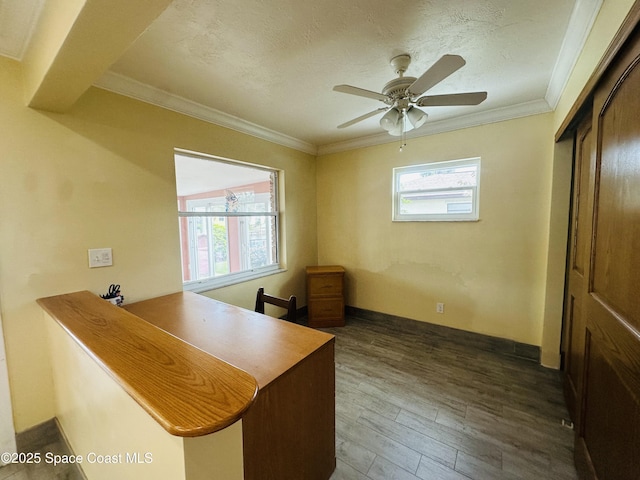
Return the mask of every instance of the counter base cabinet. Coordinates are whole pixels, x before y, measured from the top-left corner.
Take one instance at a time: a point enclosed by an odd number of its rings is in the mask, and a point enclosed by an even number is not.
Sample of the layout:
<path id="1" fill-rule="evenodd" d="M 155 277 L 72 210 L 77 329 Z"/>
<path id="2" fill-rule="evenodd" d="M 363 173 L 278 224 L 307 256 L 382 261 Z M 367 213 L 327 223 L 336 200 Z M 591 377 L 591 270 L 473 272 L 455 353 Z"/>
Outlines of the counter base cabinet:
<path id="1" fill-rule="evenodd" d="M 291 370 L 260 392 L 255 402 L 243 418 L 243 441 L 245 468 L 245 480 L 328 480 L 335 468 L 335 386 L 334 343 L 331 342 L 312 354 Z"/>
<path id="2" fill-rule="evenodd" d="M 344 296 L 344 268 L 340 266 L 311 266 L 306 268 L 307 278 L 307 287 L 308 321 L 310 327 L 336 327 L 345 325 L 345 318 L 344 311 L 345 307 Z"/>

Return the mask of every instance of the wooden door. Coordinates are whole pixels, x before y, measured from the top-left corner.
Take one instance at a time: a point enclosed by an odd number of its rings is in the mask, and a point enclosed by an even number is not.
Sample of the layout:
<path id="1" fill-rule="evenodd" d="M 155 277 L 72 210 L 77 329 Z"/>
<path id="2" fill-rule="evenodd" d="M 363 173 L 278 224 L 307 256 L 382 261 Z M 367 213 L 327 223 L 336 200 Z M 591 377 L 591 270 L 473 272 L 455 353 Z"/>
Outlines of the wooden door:
<path id="1" fill-rule="evenodd" d="M 583 363 L 585 339 L 585 321 L 582 310 L 585 273 L 588 269 L 589 226 L 588 207 L 589 183 L 593 165 L 592 158 L 592 135 L 591 116 L 589 115 L 579 126 L 575 137 L 572 205 L 569 257 L 566 282 L 566 287 L 563 338 L 563 369 L 565 374 L 564 391 L 567 405 L 572 421 L 577 424 L 579 416 L 579 401 L 582 384 Z"/>
<path id="2" fill-rule="evenodd" d="M 640 476 L 640 66 L 640 35 L 635 35 L 609 69 L 596 90 L 594 98 L 592 135 L 595 154 L 595 169 L 590 186 L 590 224 L 589 267 L 584 280 L 582 312 L 586 322 L 583 382 L 581 388 L 581 405 L 576 440 L 576 463 L 583 476 L 603 480 L 638 480 Z"/>

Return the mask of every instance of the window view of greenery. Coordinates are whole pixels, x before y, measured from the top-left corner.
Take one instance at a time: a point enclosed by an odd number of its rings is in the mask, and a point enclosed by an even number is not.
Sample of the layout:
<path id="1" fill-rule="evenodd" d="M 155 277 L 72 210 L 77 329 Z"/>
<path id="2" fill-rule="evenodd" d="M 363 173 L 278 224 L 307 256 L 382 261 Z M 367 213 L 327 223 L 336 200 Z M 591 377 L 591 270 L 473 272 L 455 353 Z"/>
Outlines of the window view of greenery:
<path id="1" fill-rule="evenodd" d="M 208 157 L 202 158 L 186 154 L 175 153 L 177 193 L 182 260 L 183 281 L 186 286 L 194 284 L 221 285 L 248 278 L 278 267 L 278 246 L 277 223 L 278 219 L 277 192 L 277 171 Z"/>
<path id="2" fill-rule="evenodd" d="M 439 220 L 478 220 L 478 192 L 480 165 L 480 159 L 470 159 L 404 167 L 394 169 L 394 220 L 402 220 L 407 221 L 416 220 L 420 221 Z"/>

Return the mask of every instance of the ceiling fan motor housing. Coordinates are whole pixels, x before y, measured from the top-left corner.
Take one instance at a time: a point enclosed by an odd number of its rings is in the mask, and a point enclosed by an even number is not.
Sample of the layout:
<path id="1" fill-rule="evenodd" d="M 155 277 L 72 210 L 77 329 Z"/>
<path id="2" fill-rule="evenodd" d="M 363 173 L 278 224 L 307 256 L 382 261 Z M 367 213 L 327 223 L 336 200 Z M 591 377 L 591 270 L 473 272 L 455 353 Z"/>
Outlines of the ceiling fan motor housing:
<path id="1" fill-rule="evenodd" d="M 407 54 L 402 54 L 394 57 L 390 60 L 390 64 L 394 71 L 399 77 L 386 83 L 382 90 L 382 94 L 389 96 L 392 101 L 392 104 L 396 104 L 397 100 L 407 98 L 407 88 L 417 79 L 414 77 L 403 77 L 411 62 L 411 57 Z"/>
<path id="2" fill-rule="evenodd" d="M 415 82 L 416 78 L 414 77 L 399 77 L 388 82 L 383 88 L 382 93 L 385 95 L 387 95 L 395 100 L 407 97 L 407 88 Z"/>

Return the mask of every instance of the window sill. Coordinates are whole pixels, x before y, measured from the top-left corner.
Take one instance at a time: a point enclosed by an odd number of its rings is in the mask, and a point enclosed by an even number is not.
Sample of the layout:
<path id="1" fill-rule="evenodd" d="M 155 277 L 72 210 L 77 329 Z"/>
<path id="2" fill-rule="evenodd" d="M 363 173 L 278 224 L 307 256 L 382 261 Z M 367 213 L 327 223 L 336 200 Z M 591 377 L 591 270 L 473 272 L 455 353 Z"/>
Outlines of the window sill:
<path id="1" fill-rule="evenodd" d="M 276 267 L 268 269 L 244 272 L 232 275 L 199 281 L 183 283 L 183 290 L 196 293 L 200 293 L 225 287 L 276 274 L 286 272 L 286 268 Z"/>

